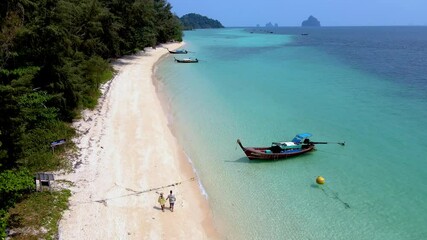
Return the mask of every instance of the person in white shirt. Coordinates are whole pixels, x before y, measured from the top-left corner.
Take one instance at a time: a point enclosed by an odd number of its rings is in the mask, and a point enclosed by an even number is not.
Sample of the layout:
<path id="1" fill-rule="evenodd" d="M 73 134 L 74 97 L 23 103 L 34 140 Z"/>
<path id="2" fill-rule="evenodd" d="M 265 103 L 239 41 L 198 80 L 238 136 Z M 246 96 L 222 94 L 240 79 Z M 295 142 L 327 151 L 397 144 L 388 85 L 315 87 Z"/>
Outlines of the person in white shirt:
<path id="1" fill-rule="evenodd" d="M 174 208 L 174 204 L 176 200 L 175 196 L 172 191 L 171 189 L 170 192 L 170 193 L 166 199 L 167 201 L 169 198 L 170 208 L 171 212 L 173 212 Z"/>

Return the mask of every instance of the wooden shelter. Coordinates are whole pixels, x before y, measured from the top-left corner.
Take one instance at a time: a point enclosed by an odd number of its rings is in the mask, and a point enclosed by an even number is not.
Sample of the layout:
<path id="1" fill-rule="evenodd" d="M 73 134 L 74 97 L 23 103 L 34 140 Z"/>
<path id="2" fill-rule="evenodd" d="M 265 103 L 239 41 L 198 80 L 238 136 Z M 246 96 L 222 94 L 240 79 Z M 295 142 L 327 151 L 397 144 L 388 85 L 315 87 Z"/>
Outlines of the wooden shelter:
<path id="1" fill-rule="evenodd" d="M 36 191 L 43 191 L 43 188 L 47 186 L 50 191 L 54 181 L 54 175 L 51 173 L 43 173 L 39 172 L 38 174 L 37 172 L 34 178 L 35 182 Z"/>

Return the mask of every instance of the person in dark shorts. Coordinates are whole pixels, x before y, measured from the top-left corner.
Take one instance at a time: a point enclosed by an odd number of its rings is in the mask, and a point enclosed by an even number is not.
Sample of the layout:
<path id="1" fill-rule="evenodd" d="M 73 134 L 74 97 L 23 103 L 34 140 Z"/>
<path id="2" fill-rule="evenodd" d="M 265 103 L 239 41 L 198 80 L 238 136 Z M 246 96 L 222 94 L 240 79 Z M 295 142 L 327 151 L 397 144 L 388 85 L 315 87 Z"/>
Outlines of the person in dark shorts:
<path id="1" fill-rule="evenodd" d="M 174 204 L 176 200 L 175 196 L 172 191 L 171 189 L 170 192 L 170 193 L 166 199 L 167 200 L 169 200 L 170 205 L 170 209 L 172 213 L 174 209 Z"/>

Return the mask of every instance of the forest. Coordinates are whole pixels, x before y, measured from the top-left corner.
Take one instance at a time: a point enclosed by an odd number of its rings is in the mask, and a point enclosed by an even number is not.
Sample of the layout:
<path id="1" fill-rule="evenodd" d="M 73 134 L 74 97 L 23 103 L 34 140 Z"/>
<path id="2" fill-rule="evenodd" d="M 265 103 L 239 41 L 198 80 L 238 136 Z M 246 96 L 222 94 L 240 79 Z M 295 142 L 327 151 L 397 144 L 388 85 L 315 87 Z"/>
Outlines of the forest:
<path id="1" fill-rule="evenodd" d="M 184 14 L 180 19 L 182 24 L 184 28 L 184 30 L 203 29 L 212 28 L 224 28 L 224 26 L 217 20 L 212 19 L 202 15 L 194 13 Z"/>
<path id="2" fill-rule="evenodd" d="M 113 77 L 114 73 L 110 65 L 110 61 L 121 56 L 138 52 L 146 48 L 170 41 L 182 41 L 182 28 L 179 18 L 171 12 L 171 5 L 165 0 L 1 0 L 0 5 L 0 183 L 0 239 L 4 239 L 9 225 L 25 224 L 22 219 L 16 217 L 16 213 L 11 214 L 11 209 L 25 201 L 37 198 L 51 201 L 44 197 L 58 197 L 53 195 L 39 195 L 34 190 L 34 173 L 44 171 L 53 171 L 67 167 L 65 146 L 60 146 L 52 152 L 51 143 L 59 139 L 69 140 L 76 134 L 70 124 L 72 120 L 78 118 L 81 110 L 95 107 L 100 93 L 99 86 Z M 71 140 L 65 144 L 72 148 Z"/>

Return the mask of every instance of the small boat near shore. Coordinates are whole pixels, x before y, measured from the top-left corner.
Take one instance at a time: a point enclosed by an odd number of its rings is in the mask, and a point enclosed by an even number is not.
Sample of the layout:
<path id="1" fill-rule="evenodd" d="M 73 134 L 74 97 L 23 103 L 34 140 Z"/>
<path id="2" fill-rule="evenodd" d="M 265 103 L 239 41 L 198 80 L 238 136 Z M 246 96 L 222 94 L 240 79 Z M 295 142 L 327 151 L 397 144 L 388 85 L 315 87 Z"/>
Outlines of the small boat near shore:
<path id="1" fill-rule="evenodd" d="M 169 53 L 174 54 L 186 54 L 189 52 L 187 50 L 181 49 L 173 51 L 172 51 L 168 49 Z"/>
<path id="2" fill-rule="evenodd" d="M 291 141 L 273 142 L 270 147 L 244 147 L 239 139 L 237 139 L 237 143 L 241 148 L 249 159 L 252 160 L 258 159 L 259 160 L 273 160 L 284 159 L 304 154 L 314 150 L 316 144 L 327 144 L 332 142 L 313 142 L 308 138 L 313 135 L 309 133 L 302 133 L 296 135 Z M 333 142 L 344 146 L 346 142 Z"/>
<path id="3" fill-rule="evenodd" d="M 179 63 L 198 63 L 199 61 L 197 58 L 193 59 L 194 58 L 189 58 L 179 59 L 175 58 L 175 61 Z"/>

